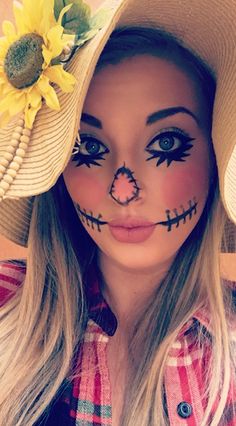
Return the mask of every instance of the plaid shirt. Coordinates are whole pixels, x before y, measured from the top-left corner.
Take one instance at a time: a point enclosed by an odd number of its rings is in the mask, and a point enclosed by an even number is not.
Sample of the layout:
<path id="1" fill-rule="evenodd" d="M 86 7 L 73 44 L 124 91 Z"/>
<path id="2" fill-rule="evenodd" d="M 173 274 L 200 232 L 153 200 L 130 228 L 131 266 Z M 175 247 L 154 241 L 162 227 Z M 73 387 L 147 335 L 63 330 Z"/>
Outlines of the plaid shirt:
<path id="1" fill-rule="evenodd" d="M 103 426 L 112 425 L 111 391 L 107 359 L 107 347 L 110 337 L 115 333 L 117 325 L 116 318 L 103 298 L 96 279 L 89 290 L 90 294 L 90 301 L 89 318 L 83 342 L 75 359 L 77 370 L 80 374 L 74 381 L 63 388 L 63 392 L 58 396 L 48 410 L 37 423 L 37 425 L 58 426 L 66 425 L 75 426 Z M 184 325 L 170 351 L 166 367 L 164 379 L 165 387 L 165 403 L 170 425 L 175 426 L 201 426 L 203 416 L 207 401 L 203 398 L 203 391 L 205 387 L 204 375 L 205 367 L 210 360 L 211 354 L 211 331 L 209 325 L 209 319 L 206 311 L 200 310 Z M 9 261 L 0 263 L 0 300 L 1 304 L 7 301 L 16 290 L 23 282 L 26 270 L 25 261 Z M 236 385 L 232 381 L 227 403 L 224 413 L 224 420 L 220 421 L 219 426 L 236 426 L 236 416 L 234 412 L 236 405 Z M 204 330 L 204 344 L 201 348 L 196 343 L 196 337 L 200 326 Z M 236 326 L 232 324 L 231 329 L 232 340 L 236 340 L 235 332 Z"/>

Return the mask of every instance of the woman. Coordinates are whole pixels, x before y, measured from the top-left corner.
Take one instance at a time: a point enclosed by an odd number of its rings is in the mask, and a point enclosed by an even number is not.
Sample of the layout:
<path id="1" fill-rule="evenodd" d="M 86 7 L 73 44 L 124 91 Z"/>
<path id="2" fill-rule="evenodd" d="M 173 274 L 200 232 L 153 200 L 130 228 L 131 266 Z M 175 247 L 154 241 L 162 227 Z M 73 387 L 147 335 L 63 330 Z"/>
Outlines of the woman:
<path id="1" fill-rule="evenodd" d="M 0 324 L 1 372 L 0 422 L 11 425 L 47 424 L 182 425 L 233 425 L 236 419 L 234 404 L 236 391 L 234 346 L 235 318 L 232 283 L 221 280 L 219 269 L 219 252 L 235 250 L 233 224 L 236 220 L 234 208 L 236 188 L 232 165 L 234 157 L 233 111 L 227 119 L 228 127 L 222 125 L 225 107 L 232 105 L 231 98 L 233 59 L 222 66 L 222 56 L 217 56 L 225 42 L 230 53 L 231 38 L 225 38 L 232 18 L 227 15 L 230 0 L 222 7 L 212 0 L 212 22 L 208 18 L 209 4 L 169 2 L 167 9 L 164 2 L 142 2 L 122 1 L 115 5 L 103 29 L 79 52 L 65 48 L 61 28 L 67 33 L 70 9 L 54 10 L 57 21 L 53 34 L 60 34 L 57 53 L 51 32 L 35 34 L 32 12 L 30 28 L 24 16 L 32 10 L 29 2 L 24 2 L 25 10 L 15 9 L 15 15 L 23 20 L 23 31 L 15 41 L 12 28 L 5 26 L 7 41 L 1 80 L 6 101 L 0 104 L 5 127 L 0 134 L 5 151 L 0 185 L 2 233 L 21 243 L 28 242 L 27 271 L 24 263 L 18 261 L 2 263 L 2 283 L 14 279 L 15 291 L 3 293 Z M 53 93 L 49 79 L 71 94 Z M 183 34 L 185 44 L 203 59 L 198 58 L 174 38 Z M 66 71 L 54 60 L 63 49 Z M 225 33 L 215 41 L 211 31 L 218 26 Z M 23 106 L 24 116 L 5 124 Z M 172 28 L 172 22 L 180 7 L 182 14 Z M 41 66 L 28 68 L 34 50 L 34 62 Z M 14 90 L 17 105 L 10 107 Z M 74 82 L 71 73 L 79 79 L 72 92 Z M 42 3 L 36 16 L 44 13 Z M 208 34 L 199 40 L 203 28 Z M 128 26 L 112 33 L 115 23 L 118 28 Z M 153 23 L 144 26 L 151 16 Z M 212 122 L 213 105 L 216 117 Z M 196 49 L 196 39 L 202 48 Z"/>

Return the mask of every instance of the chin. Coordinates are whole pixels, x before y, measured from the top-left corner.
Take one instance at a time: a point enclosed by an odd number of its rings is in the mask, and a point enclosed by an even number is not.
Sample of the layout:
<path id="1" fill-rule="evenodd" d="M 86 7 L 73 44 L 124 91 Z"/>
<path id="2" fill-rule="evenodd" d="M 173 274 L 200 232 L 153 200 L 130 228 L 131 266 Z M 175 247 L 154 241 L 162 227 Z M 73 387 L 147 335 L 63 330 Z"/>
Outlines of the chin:
<path id="1" fill-rule="evenodd" d="M 153 272 L 156 272 L 165 265 L 168 265 L 167 269 L 171 264 L 177 251 L 165 253 L 162 251 L 154 250 L 141 249 L 140 247 L 136 247 L 132 249 L 128 247 L 128 248 L 122 249 L 118 252 L 101 253 L 101 256 L 104 255 L 106 256 L 108 261 L 114 264 L 119 268 L 125 271 L 134 273 L 145 274 Z"/>

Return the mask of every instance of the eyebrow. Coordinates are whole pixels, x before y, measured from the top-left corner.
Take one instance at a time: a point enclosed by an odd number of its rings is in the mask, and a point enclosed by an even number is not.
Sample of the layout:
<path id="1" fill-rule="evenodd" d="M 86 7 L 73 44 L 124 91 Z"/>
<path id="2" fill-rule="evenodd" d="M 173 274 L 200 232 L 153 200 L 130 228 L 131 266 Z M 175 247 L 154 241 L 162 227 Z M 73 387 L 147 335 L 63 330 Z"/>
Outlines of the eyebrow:
<path id="1" fill-rule="evenodd" d="M 157 121 L 176 114 L 180 113 L 184 113 L 190 115 L 197 123 L 199 126 L 199 121 L 197 117 L 193 112 L 186 108 L 181 106 L 177 106 L 179 107 L 172 107 L 160 110 L 153 113 L 147 117 L 146 125 L 147 124 L 148 125 L 152 124 Z"/>
<path id="2" fill-rule="evenodd" d="M 193 118 L 199 126 L 199 121 L 197 117 L 193 112 L 186 108 L 181 106 L 177 106 L 179 107 L 172 107 L 160 110 L 153 113 L 147 117 L 146 124 L 149 125 L 154 123 L 157 121 L 168 117 L 179 113 L 183 113 L 187 114 Z M 86 113 L 82 113 L 81 117 L 81 121 L 91 126 L 95 127 L 99 129 L 102 129 L 102 121 L 97 118 L 91 115 Z"/>
<path id="3" fill-rule="evenodd" d="M 81 117 L 81 121 L 85 122 L 85 123 L 90 125 L 99 129 L 102 129 L 102 122 L 98 119 L 95 117 L 91 115 L 86 113 L 82 113 Z"/>

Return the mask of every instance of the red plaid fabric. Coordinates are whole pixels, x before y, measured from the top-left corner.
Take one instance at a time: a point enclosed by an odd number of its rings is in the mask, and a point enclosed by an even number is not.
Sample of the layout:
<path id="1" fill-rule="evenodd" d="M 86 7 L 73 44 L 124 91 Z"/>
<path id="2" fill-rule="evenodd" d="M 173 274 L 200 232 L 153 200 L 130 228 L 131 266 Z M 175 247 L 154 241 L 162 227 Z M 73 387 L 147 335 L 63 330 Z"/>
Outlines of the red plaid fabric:
<path id="1" fill-rule="evenodd" d="M 116 318 L 102 297 L 97 280 L 93 279 L 88 289 L 89 303 L 89 318 L 83 342 L 76 357 L 75 365 L 78 376 L 66 389 L 45 420 L 37 424 L 50 426 L 54 425 L 99 426 L 112 425 L 111 391 L 107 361 L 107 346 L 110 338 L 115 332 L 117 325 Z M 168 415 L 170 426 L 200 426 L 207 402 L 202 395 L 206 385 L 205 370 L 206 365 L 211 361 L 211 341 L 212 337 L 209 325 L 208 313 L 202 310 L 197 312 L 183 327 L 170 351 L 165 372 L 165 407 Z M 6 302 L 23 282 L 26 270 L 25 261 L 9 261 L 0 263 L 0 300 L 1 304 Z M 232 379 L 231 387 L 223 417 L 218 426 L 236 426 L 236 385 Z M 204 331 L 201 345 L 196 345 L 196 337 L 199 331 L 199 326 Z M 236 342 L 236 326 L 233 319 L 231 326 L 231 339 Z"/>

